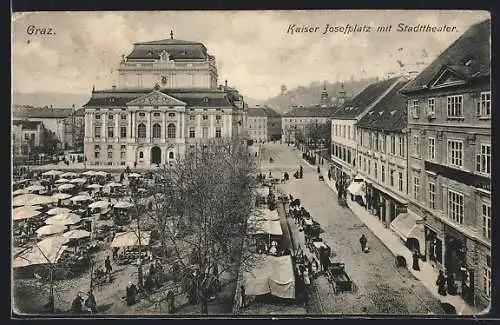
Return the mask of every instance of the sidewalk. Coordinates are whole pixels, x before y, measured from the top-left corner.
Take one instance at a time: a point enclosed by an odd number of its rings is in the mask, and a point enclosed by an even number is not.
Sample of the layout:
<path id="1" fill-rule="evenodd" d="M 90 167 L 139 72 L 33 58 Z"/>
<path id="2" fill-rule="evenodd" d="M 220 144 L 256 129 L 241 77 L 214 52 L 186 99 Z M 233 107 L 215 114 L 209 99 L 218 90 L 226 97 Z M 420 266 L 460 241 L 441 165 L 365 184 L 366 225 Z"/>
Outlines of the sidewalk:
<path id="1" fill-rule="evenodd" d="M 472 315 L 480 313 L 476 308 L 467 304 L 459 295 L 453 296 L 452 295 L 442 296 L 437 293 L 437 287 L 435 284 L 438 274 L 438 270 L 433 267 L 428 262 L 420 261 L 420 271 L 413 270 L 411 266 L 412 257 L 412 253 L 404 244 L 400 239 L 393 231 L 386 227 L 374 216 L 362 207 L 348 198 L 347 205 L 351 210 L 370 230 L 375 236 L 379 238 L 386 247 L 395 255 L 401 255 L 405 257 L 407 261 L 407 266 L 409 270 L 439 301 L 451 304 L 456 308 L 457 314 L 462 315 Z M 337 193 L 334 182 L 328 179 L 326 168 L 322 171 L 326 184 L 330 187 L 333 192 Z"/>

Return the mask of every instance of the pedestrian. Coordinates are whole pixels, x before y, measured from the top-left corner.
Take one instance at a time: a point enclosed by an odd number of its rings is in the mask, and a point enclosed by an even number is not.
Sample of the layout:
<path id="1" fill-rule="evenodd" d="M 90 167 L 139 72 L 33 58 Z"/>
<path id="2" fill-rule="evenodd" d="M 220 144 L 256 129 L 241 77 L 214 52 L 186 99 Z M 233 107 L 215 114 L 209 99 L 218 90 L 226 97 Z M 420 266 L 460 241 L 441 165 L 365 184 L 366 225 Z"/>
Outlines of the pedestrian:
<path id="1" fill-rule="evenodd" d="M 81 314 L 82 312 L 82 299 L 79 293 L 77 295 L 72 302 L 71 307 L 71 312 L 74 314 Z"/>
<path id="2" fill-rule="evenodd" d="M 439 273 L 438 277 L 436 281 L 436 285 L 438 286 L 438 293 L 443 296 L 445 296 L 447 295 L 446 288 L 446 279 L 442 270 L 440 270 Z"/>
<path id="3" fill-rule="evenodd" d="M 413 270 L 420 271 L 419 262 L 419 255 L 417 251 L 415 250 L 412 256 L 413 260 L 412 267 Z"/>
<path id="4" fill-rule="evenodd" d="M 128 285 L 126 288 L 126 298 L 127 306 L 131 306 L 131 305 L 135 304 L 135 299 L 137 292 L 137 287 L 131 282 L 130 281 Z"/>
<path id="5" fill-rule="evenodd" d="M 447 293 L 451 295 L 455 295 L 457 292 L 457 285 L 456 287 L 454 276 L 452 272 L 450 272 L 447 274 L 446 281 L 447 289 Z"/>
<path id="6" fill-rule="evenodd" d="M 88 295 L 88 296 L 85 302 L 85 306 L 90 310 L 92 314 L 98 313 L 97 306 L 94 295 L 89 290 Z"/>
<path id="7" fill-rule="evenodd" d="M 119 247 L 113 247 L 112 252 L 112 257 L 114 261 L 115 259 L 115 262 L 118 258 L 118 255 Z"/>
<path id="8" fill-rule="evenodd" d="M 365 252 L 366 250 L 367 239 L 365 235 L 363 233 L 359 240 L 361 247 L 362 251 Z"/>
<path id="9" fill-rule="evenodd" d="M 175 296 L 172 290 L 169 290 L 167 294 L 167 295 L 168 313 L 173 314 L 175 311 Z"/>
<path id="10" fill-rule="evenodd" d="M 106 274 L 108 274 L 108 275 L 112 272 L 112 268 L 110 258 L 111 257 L 107 256 L 105 262 L 105 266 Z"/>
<path id="11" fill-rule="evenodd" d="M 241 303 L 241 308 L 242 308 L 246 307 L 247 303 L 247 299 L 244 285 L 241 285 L 240 287 Z"/>

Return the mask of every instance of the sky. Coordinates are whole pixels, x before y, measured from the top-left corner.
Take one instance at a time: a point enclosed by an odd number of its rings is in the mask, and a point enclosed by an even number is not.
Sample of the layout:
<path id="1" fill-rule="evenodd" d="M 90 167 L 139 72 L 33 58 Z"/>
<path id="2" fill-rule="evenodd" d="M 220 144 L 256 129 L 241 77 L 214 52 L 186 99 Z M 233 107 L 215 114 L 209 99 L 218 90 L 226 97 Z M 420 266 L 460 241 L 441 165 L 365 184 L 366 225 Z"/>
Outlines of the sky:
<path id="1" fill-rule="evenodd" d="M 129 55 L 134 43 L 169 38 L 171 29 L 176 39 L 202 42 L 216 58 L 220 85 L 227 79 L 229 85 L 238 89 L 243 95 L 262 100 L 278 95 L 282 84 L 289 89 L 319 81 L 333 82 L 364 77 L 386 77 L 390 71 L 397 74 L 415 70 L 420 70 L 471 26 L 490 17 L 487 11 L 409 11 L 325 10 L 317 11 L 213 11 L 127 12 L 48 12 L 14 13 L 12 17 L 12 89 L 17 92 L 54 92 L 88 94 L 94 85 L 96 90 L 109 88 L 118 83 L 116 70 L 122 54 Z M 399 23 L 411 25 L 422 24 L 456 26 L 454 32 L 396 32 Z M 331 26 L 371 26 L 370 30 L 351 33 L 331 32 L 323 34 L 327 23 Z M 290 25 L 319 27 L 315 33 L 288 33 Z M 36 28 L 51 28 L 55 35 L 28 35 L 27 30 L 30 25 Z M 391 32 L 376 32 L 377 26 L 393 25 Z"/>

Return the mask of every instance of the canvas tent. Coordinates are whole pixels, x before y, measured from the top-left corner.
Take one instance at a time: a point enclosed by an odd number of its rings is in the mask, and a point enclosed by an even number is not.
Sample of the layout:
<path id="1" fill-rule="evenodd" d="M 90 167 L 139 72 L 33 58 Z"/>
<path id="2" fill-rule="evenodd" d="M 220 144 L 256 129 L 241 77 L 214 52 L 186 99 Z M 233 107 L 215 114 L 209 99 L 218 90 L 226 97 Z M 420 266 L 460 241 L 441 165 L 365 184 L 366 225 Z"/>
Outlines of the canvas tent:
<path id="1" fill-rule="evenodd" d="M 14 259 L 13 264 L 13 268 L 25 267 L 32 265 L 52 263 L 57 263 L 57 262 L 67 247 L 63 244 L 66 244 L 69 239 L 61 236 L 51 236 L 41 241 L 31 248 L 20 254 Z"/>
<path id="2" fill-rule="evenodd" d="M 252 270 L 244 272 L 243 278 L 244 276 L 246 294 L 252 296 L 268 294 L 282 298 L 286 298 L 291 299 L 295 298 L 295 279 L 293 269 L 291 256 L 287 255 L 279 257 L 268 255 L 259 255 L 255 257 L 258 259 L 255 266 Z"/>
<path id="3" fill-rule="evenodd" d="M 114 238 L 112 244 L 111 242 L 111 247 L 124 247 L 139 246 L 139 237 L 134 230 L 126 232 L 117 233 Z M 149 244 L 150 240 L 151 232 L 149 231 L 141 231 L 141 245 L 145 246 Z"/>

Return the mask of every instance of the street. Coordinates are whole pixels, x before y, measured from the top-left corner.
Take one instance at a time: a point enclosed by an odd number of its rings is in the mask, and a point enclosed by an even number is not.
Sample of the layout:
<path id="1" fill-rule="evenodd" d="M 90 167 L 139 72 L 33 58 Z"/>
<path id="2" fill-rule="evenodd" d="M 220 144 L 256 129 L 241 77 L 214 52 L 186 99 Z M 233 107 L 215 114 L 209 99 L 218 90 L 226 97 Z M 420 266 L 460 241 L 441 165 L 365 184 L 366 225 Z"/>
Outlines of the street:
<path id="1" fill-rule="evenodd" d="M 261 149 L 261 168 L 267 173 L 271 170 L 274 177 L 281 177 L 285 169 L 290 175 L 290 181 L 279 186 L 287 193 L 292 194 L 294 198 L 299 198 L 303 207 L 310 212 L 313 219 L 320 223 L 323 230 L 321 237 L 331 248 L 335 261 L 345 263 L 346 271 L 355 286 L 353 292 L 335 294 L 331 285 L 323 274 L 313 281 L 309 310 L 310 313 L 337 314 L 439 314 L 444 313 L 438 300 L 405 268 L 396 268 L 393 255 L 348 208 L 340 207 L 337 202 L 337 196 L 323 181 L 319 181 L 316 167 L 312 167 L 300 158 L 301 154 L 298 150 L 284 144 L 265 143 Z M 362 253 L 359 240 L 363 233 L 368 238 L 369 253 Z M 301 164 L 304 169 L 304 179 L 296 179 L 292 176 Z M 296 232 L 294 240 L 303 241 L 303 234 Z M 274 162 L 269 164 L 269 157 L 273 158 Z M 327 168 L 325 164 L 320 168 Z"/>

